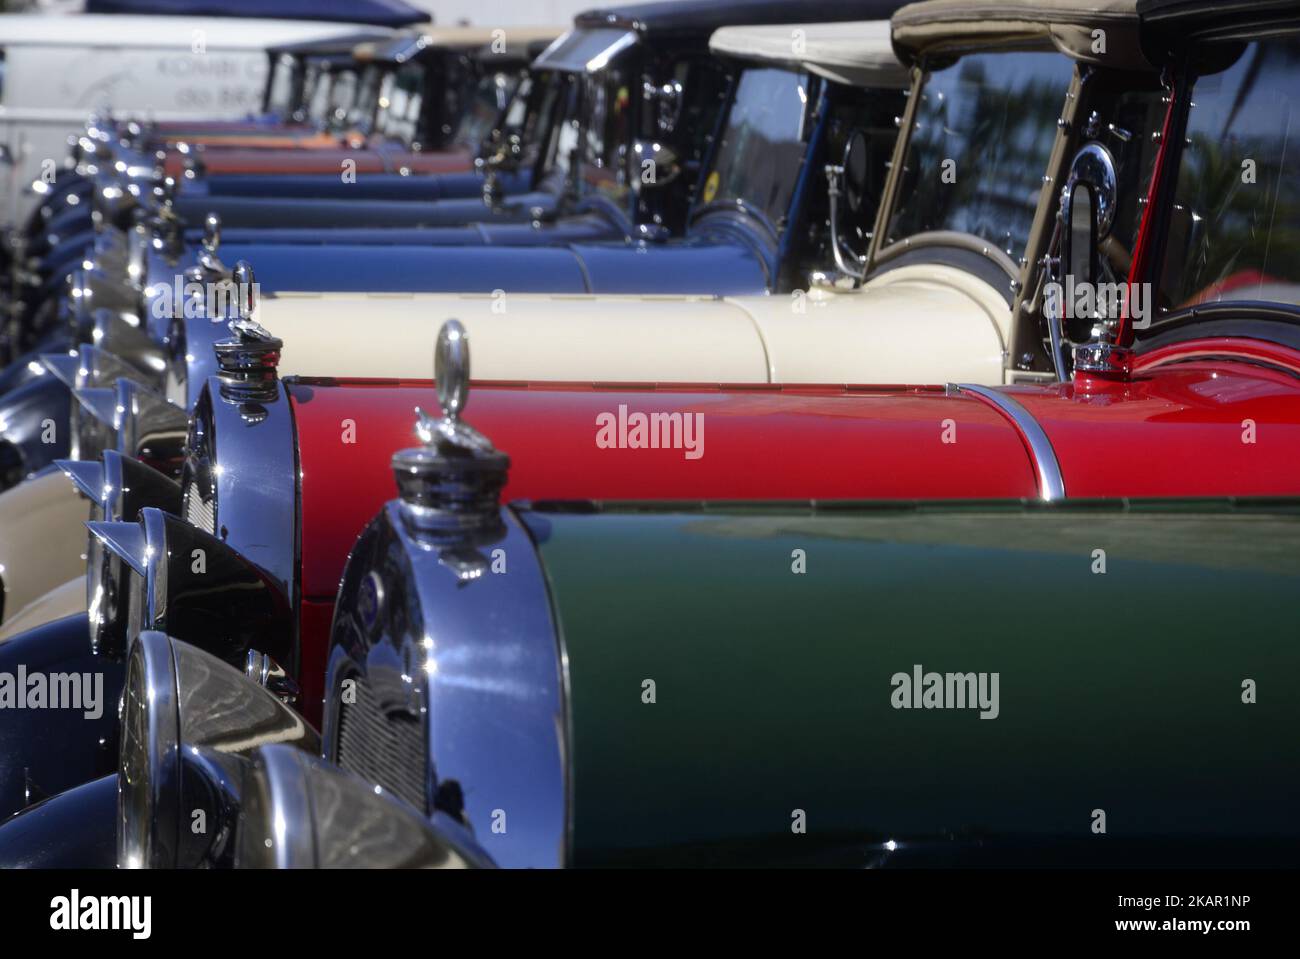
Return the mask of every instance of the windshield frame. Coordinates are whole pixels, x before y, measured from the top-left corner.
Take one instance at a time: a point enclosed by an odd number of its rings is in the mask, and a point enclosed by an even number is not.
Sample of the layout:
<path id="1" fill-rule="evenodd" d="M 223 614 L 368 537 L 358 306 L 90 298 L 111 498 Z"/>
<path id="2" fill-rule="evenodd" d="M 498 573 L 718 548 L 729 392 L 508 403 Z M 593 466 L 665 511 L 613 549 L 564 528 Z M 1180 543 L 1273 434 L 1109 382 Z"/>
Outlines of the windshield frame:
<path id="1" fill-rule="evenodd" d="M 1158 305 L 1160 297 L 1165 294 L 1172 218 L 1180 197 L 1179 182 L 1189 148 L 1186 142 L 1191 111 L 1196 98 L 1196 87 L 1205 71 L 1198 66 L 1206 60 L 1206 48 L 1225 43 L 1248 44 L 1286 38 L 1300 44 L 1300 25 L 1279 28 L 1237 32 L 1224 39 L 1208 36 L 1195 40 L 1182 50 L 1177 60 L 1168 70 L 1175 90 L 1169 106 L 1167 142 L 1175 146 L 1163 151 L 1159 173 L 1161 185 L 1153 199 L 1152 224 L 1147 275 L 1142 279 L 1151 284 L 1155 314 L 1149 325 L 1138 331 L 1126 316 L 1118 338 L 1123 345 L 1141 344 L 1165 332 L 1202 321 L 1222 320 L 1234 315 L 1278 320 L 1283 318 L 1300 325 L 1300 303 L 1232 297 L 1185 303 L 1165 310 Z"/>

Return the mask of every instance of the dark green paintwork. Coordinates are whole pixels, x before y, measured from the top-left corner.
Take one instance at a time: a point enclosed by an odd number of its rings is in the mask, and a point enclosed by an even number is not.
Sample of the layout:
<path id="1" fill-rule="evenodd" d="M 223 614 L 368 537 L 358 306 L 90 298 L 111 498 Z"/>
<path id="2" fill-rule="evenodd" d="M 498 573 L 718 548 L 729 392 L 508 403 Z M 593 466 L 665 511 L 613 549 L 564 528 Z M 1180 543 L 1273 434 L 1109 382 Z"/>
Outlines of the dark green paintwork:
<path id="1" fill-rule="evenodd" d="M 574 863 L 879 863 L 886 838 L 916 852 L 971 851 L 971 837 L 986 837 L 986 849 L 1066 849 L 1075 861 L 1169 861 L 1171 838 L 1192 863 L 1202 850 L 1239 851 L 1243 861 L 1300 849 L 1300 507 L 1293 503 L 1034 506 L 1012 503 L 927 508 L 754 506 L 667 510 L 609 506 L 594 513 L 542 508 L 524 515 L 539 543 L 568 660 Z M 981 721 L 975 711 L 892 709 L 890 677 L 919 663 L 933 671 L 999 671 L 1000 718 Z M 1090 833 L 1094 808 L 1107 812 L 1107 836 Z M 791 573 L 791 550 L 807 552 L 807 574 Z M 795 808 L 807 811 L 807 836 L 790 831 Z M 1258 703 L 1241 703 L 1245 678 L 1258 682 Z M 1107 574 L 1090 572 L 1096 548 L 1107 550 Z M 657 703 L 642 704 L 642 680 L 655 680 Z"/>

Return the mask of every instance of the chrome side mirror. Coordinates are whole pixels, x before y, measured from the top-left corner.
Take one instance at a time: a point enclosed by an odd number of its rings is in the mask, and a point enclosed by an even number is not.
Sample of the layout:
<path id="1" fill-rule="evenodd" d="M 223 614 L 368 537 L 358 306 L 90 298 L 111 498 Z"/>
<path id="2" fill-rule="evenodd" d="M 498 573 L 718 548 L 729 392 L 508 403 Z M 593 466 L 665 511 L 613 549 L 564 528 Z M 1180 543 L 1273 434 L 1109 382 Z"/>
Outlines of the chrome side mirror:
<path id="1" fill-rule="evenodd" d="M 1044 316 L 1048 326 L 1053 365 L 1059 381 L 1067 379 L 1065 359 L 1067 300 L 1072 300 L 1075 288 L 1092 287 L 1096 303 L 1097 285 L 1102 279 L 1099 254 L 1101 242 L 1108 236 L 1113 225 L 1118 192 L 1115 162 L 1109 150 L 1098 141 L 1090 141 L 1079 149 L 1072 161 L 1067 181 L 1061 192 L 1059 213 L 1048 264 L 1047 279 L 1056 289 L 1053 295 L 1044 294 Z M 1077 317 L 1093 331 L 1107 327 L 1106 317 Z M 1081 348 L 1087 353 L 1095 343 Z"/>

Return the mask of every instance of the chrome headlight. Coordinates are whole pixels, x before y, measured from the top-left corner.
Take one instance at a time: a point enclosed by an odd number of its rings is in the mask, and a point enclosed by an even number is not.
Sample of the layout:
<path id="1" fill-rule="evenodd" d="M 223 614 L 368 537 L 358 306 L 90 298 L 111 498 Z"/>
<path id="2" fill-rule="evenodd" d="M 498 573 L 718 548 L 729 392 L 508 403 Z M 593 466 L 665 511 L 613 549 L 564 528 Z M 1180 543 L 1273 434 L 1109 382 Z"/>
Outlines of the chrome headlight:
<path id="1" fill-rule="evenodd" d="M 319 743 L 315 732 L 299 716 L 264 689 L 209 654 L 158 632 L 144 631 L 133 641 L 127 664 L 122 703 L 117 830 L 119 866 L 160 868 L 233 864 L 241 778 L 246 770 L 239 757 L 266 743 L 289 743 L 315 753 Z"/>
<path id="2" fill-rule="evenodd" d="M 132 644 L 124 686 L 118 784 L 117 844 L 119 865 L 125 867 L 457 867 L 492 864 L 464 830 L 444 817 L 428 822 L 360 780 L 310 755 L 319 747 L 315 732 L 267 691 L 226 664 L 162 633 L 145 631 Z"/>

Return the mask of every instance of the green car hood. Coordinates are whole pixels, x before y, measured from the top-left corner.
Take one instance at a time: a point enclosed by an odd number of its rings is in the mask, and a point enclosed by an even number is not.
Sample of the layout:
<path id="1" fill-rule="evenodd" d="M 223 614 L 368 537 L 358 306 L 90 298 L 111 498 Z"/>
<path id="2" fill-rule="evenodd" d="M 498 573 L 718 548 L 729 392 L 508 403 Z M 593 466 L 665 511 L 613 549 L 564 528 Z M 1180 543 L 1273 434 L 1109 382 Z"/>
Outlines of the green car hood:
<path id="1" fill-rule="evenodd" d="M 572 863 L 577 864 L 881 864 L 1030 861 L 1163 864 L 1176 848 L 1185 862 L 1256 862 L 1261 854 L 1296 855 L 1300 816 L 1300 503 L 1153 503 L 773 506 L 539 506 L 521 513 L 539 546 L 567 665 Z M 937 672 L 998 674 L 996 719 L 940 696 L 930 708 L 896 676 Z"/>

